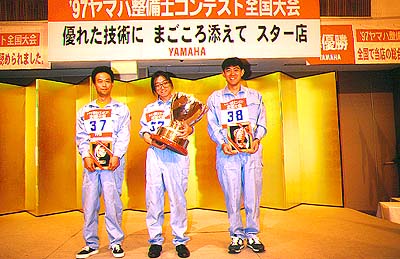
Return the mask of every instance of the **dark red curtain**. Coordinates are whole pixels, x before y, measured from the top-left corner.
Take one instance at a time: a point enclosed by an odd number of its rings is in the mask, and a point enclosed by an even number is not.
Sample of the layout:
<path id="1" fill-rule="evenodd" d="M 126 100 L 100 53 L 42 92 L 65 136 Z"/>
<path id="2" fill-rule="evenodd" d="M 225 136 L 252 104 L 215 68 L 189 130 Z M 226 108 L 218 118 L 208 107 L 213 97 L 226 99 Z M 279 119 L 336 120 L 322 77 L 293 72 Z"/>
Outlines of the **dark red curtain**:
<path id="1" fill-rule="evenodd" d="M 47 20 L 48 17 L 47 12 L 48 12 L 47 8 L 48 0 L 0 0 L 0 21 L 30 21 Z"/>
<path id="2" fill-rule="evenodd" d="M 325 16 L 344 17 L 342 16 L 349 17 L 371 17 L 371 0 L 320 0 L 320 14 L 322 17 Z"/>

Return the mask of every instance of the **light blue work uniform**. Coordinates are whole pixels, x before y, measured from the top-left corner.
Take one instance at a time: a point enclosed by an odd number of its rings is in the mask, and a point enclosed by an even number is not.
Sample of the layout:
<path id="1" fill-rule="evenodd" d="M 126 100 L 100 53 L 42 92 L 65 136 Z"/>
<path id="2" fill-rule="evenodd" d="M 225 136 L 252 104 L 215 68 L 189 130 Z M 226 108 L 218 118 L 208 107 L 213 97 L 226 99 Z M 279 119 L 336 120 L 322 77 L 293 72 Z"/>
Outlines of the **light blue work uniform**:
<path id="1" fill-rule="evenodd" d="M 220 184 L 224 193 L 226 206 L 230 225 L 229 231 L 231 236 L 236 236 L 242 238 L 249 238 L 259 233 L 260 200 L 262 189 L 262 146 L 260 145 L 258 151 L 253 154 L 243 152 L 233 155 L 225 155 L 222 150 L 222 144 L 228 143 L 228 135 L 227 128 L 229 125 L 247 122 L 251 124 L 253 138 L 261 139 L 266 133 L 266 120 L 265 107 L 260 93 L 253 89 L 242 86 L 236 96 L 226 88 L 215 91 L 210 95 L 207 101 L 208 111 L 208 132 L 212 140 L 217 143 L 216 152 L 216 167 Z M 246 227 L 243 226 L 240 212 L 242 196 L 246 215 Z"/>
<path id="2" fill-rule="evenodd" d="M 170 218 L 170 223 L 172 230 L 174 245 L 186 244 L 189 239 L 185 234 L 187 227 L 187 204 L 185 194 L 188 185 L 189 163 L 189 156 L 184 156 L 167 149 L 162 150 L 153 146 L 148 147 L 146 159 L 146 203 L 147 213 L 146 220 L 149 236 L 149 244 L 155 244 L 162 245 L 164 241 L 162 233 L 162 227 L 164 220 L 164 195 L 166 190 L 168 193 L 171 213 Z M 140 122 L 142 127 L 139 133 L 142 138 L 145 131 L 151 134 L 155 134 L 160 126 L 170 126 L 170 117 L 171 99 L 165 102 L 159 99 L 158 100 L 146 106 L 143 112 Z"/>
<path id="3" fill-rule="evenodd" d="M 101 109 L 94 100 L 80 109 L 77 114 L 76 133 L 76 141 L 79 153 L 83 158 L 90 157 L 90 141 L 108 139 L 112 144 L 112 149 L 113 155 L 120 157 L 120 166 L 113 171 L 96 169 L 93 173 L 84 168 L 84 175 L 82 189 L 82 204 L 84 212 L 84 222 L 83 235 L 86 245 L 94 249 L 98 249 L 99 245 L 98 228 L 98 215 L 100 207 L 100 195 L 103 193 L 105 207 L 105 223 L 108 236 L 110 242 L 109 247 L 117 244 L 121 244 L 124 238 L 124 234 L 121 227 L 123 210 L 122 203 L 120 198 L 124 176 L 125 160 L 125 156 L 130 139 L 130 112 L 128 108 L 125 104 L 113 100 Z M 101 117 L 106 113 L 105 109 L 110 116 Z M 87 114 L 95 114 L 91 117 Z"/>

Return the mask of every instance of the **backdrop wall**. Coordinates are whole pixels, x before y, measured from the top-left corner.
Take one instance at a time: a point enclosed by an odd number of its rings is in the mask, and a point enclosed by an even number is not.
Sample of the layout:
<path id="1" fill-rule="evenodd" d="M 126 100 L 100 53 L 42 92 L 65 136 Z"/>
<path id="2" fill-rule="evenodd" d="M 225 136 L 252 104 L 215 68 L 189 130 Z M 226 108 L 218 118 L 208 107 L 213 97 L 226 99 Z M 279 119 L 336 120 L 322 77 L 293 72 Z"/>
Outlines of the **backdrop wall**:
<path id="1" fill-rule="evenodd" d="M 81 209 L 82 164 L 75 146 L 75 116 L 77 110 L 96 96 L 89 78 L 77 85 L 45 80 L 36 80 L 34 85 L 24 88 L 7 85 L 0 85 L 0 99 L 6 107 L 0 116 L 2 123 L 0 127 L 1 148 L 7 147 L 7 156 L 0 161 L 0 213 L 7 213 L 21 210 L 27 210 L 36 215 L 40 215 L 77 209 Z M 262 93 L 267 111 L 267 136 L 262 140 L 264 160 L 262 206 L 280 209 L 287 209 L 302 203 L 338 206 L 343 206 L 336 82 L 334 72 L 306 78 L 295 79 L 281 73 L 274 73 L 243 82 L 247 86 L 256 89 Z M 115 81 L 113 92 L 114 98 L 127 104 L 131 111 L 132 118 L 131 129 L 131 140 L 127 154 L 127 164 L 122 197 L 125 209 L 145 210 L 145 157 L 147 145 L 139 136 L 140 118 L 144 107 L 155 99 L 151 92 L 150 78 L 128 82 Z M 199 208 L 225 210 L 223 195 L 218 182 L 215 167 L 215 145 L 210 139 L 207 133 L 207 120 L 205 116 L 195 127 L 195 132 L 189 139 L 189 154 L 191 161 L 188 192 L 188 208 Z M 224 87 L 226 81 L 220 74 L 198 80 L 173 79 L 175 90 L 192 94 L 204 103 L 213 91 Z M 18 123 L 14 123 L 8 118 L 18 116 Z M 9 161 L 16 161 L 17 166 L 9 166 Z M 166 211 L 170 210 L 166 202 Z M 21 111 L 16 115 L 16 110 Z"/>

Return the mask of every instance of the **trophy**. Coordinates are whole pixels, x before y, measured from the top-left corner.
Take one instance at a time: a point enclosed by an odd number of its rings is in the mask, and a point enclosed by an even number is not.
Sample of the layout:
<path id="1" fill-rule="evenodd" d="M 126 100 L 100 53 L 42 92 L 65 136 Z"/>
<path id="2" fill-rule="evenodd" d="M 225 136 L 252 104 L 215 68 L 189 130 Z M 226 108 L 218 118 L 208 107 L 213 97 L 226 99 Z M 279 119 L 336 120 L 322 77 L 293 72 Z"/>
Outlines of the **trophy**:
<path id="1" fill-rule="evenodd" d="M 178 131 L 183 125 L 183 123 L 187 123 L 190 126 L 192 126 L 200 120 L 204 116 L 207 111 L 207 106 L 203 104 L 198 100 L 192 96 L 181 92 L 177 92 L 172 98 L 171 109 L 171 122 L 169 126 L 165 127 L 160 127 L 156 134 L 151 134 L 151 138 L 156 141 L 157 144 L 165 144 L 167 148 L 175 152 L 186 156 L 188 153 L 187 148 L 189 141 L 186 139 L 178 137 Z"/>

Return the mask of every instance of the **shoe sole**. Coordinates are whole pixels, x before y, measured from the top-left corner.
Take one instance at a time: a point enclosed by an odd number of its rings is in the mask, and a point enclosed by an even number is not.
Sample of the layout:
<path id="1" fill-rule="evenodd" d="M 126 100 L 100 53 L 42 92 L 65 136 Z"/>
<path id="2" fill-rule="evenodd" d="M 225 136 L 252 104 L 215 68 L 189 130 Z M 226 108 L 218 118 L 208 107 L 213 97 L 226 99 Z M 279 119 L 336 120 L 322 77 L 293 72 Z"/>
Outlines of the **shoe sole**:
<path id="1" fill-rule="evenodd" d="M 160 245 L 159 250 L 159 251 L 155 249 L 153 249 L 157 251 L 152 251 L 150 252 L 149 250 L 148 254 L 148 257 L 151 258 L 156 258 L 160 257 L 160 256 L 162 252 L 162 248 Z"/>
<path id="2" fill-rule="evenodd" d="M 78 255 L 77 254 L 76 259 L 84 259 L 90 257 L 92 255 L 99 253 L 99 250 L 94 250 L 96 251 L 93 251 L 85 255 Z"/>
<path id="3" fill-rule="evenodd" d="M 265 251 L 265 249 L 257 249 L 253 247 L 250 245 L 246 246 L 249 247 L 253 252 L 257 253 L 261 253 Z"/>
<path id="4" fill-rule="evenodd" d="M 228 253 L 231 254 L 237 254 L 241 252 L 244 247 L 244 246 L 240 247 L 239 249 L 235 250 L 231 249 L 233 250 L 228 250 Z"/>
<path id="5" fill-rule="evenodd" d="M 176 246 L 176 254 L 177 252 L 178 257 L 183 258 L 188 258 L 190 256 L 190 252 L 184 244 L 183 247 L 184 248 L 177 248 L 178 247 L 182 246 L 181 245 L 177 245 L 179 246 Z"/>
<path id="6" fill-rule="evenodd" d="M 177 253 L 178 257 L 183 258 L 187 258 L 191 255 L 189 254 L 181 254 Z"/>
<path id="7" fill-rule="evenodd" d="M 125 256 L 125 254 L 124 253 L 120 254 L 116 254 L 112 253 L 115 258 L 121 258 Z"/>

